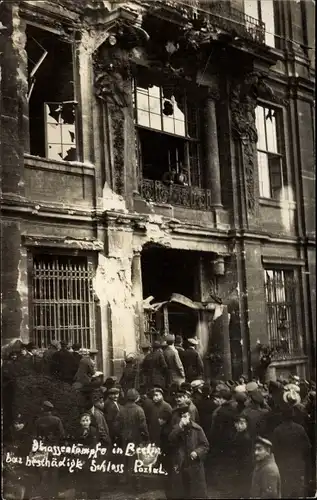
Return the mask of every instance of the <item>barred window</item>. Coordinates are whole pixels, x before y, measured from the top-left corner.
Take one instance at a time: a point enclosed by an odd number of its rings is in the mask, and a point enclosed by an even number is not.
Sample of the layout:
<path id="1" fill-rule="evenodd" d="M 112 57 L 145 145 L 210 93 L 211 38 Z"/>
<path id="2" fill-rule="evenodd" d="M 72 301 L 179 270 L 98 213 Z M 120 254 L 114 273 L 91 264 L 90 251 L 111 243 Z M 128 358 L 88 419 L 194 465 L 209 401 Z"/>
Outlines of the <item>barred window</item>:
<path id="1" fill-rule="evenodd" d="M 266 312 L 267 326 L 270 346 L 274 348 L 277 357 L 290 357 L 303 354 L 303 348 L 298 319 L 296 305 L 298 302 L 298 290 L 296 276 L 294 270 L 272 269 L 265 269 L 264 276 L 266 300 Z"/>
<path id="2" fill-rule="evenodd" d="M 266 198 L 280 199 L 284 192 L 283 187 L 287 184 L 286 180 L 285 163 L 282 153 L 281 123 L 281 117 L 276 109 L 265 106 L 258 105 L 256 109 L 256 124 L 258 136 L 257 150 L 259 177 L 259 188 L 261 197 Z"/>
<path id="3" fill-rule="evenodd" d="M 46 347 L 53 340 L 64 341 L 68 343 L 78 343 L 85 348 L 95 348 L 95 313 L 92 283 L 93 275 L 93 266 L 91 260 L 86 257 L 74 256 L 59 256 L 42 254 L 33 256 L 32 277 L 32 308 L 33 330 L 32 340 L 41 348 Z"/>

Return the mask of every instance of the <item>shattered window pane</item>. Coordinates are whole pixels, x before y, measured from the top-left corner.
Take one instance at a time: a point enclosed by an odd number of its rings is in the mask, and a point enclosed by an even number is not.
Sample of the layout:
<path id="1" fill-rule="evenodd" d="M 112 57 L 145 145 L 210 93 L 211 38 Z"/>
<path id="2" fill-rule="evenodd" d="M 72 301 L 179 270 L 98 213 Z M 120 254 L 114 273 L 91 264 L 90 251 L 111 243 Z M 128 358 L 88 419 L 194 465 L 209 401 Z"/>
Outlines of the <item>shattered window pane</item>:
<path id="1" fill-rule="evenodd" d="M 47 157 L 51 159 L 58 160 L 72 161 L 76 160 L 76 142 L 75 119 L 75 107 L 74 103 L 45 103 L 46 136 L 46 145 Z"/>
<path id="2" fill-rule="evenodd" d="M 177 91 L 171 87 L 162 88 L 162 87 L 148 85 L 144 82 L 137 81 L 134 104 L 137 110 L 137 122 L 139 125 L 185 137 L 187 136 L 185 113 L 185 99 L 184 92 Z M 191 125 L 191 134 L 193 131 L 194 122 Z M 172 93 L 177 93 L 177 98 L 174 94 Z"/>

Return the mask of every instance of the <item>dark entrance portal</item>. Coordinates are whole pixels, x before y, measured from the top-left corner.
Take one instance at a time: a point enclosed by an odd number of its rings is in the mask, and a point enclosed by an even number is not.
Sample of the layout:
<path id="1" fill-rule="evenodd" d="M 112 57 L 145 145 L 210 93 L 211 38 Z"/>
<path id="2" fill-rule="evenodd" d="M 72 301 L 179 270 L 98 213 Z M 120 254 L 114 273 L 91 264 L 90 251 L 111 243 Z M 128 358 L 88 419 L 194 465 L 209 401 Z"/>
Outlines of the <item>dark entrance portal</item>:
<path id="1" fill-rule="evenodd" d="M 169 300 L 173 293 L 179 293 L 189 298 L 194 301 L 199 299 L 199 253 L 197 252 L 174 250 L 156 247 L 149 247 L 142 250 L 142 271 L 143 293 L 144 299 L 150 296 L 154 297 L 153 302 L 161 302 Z M 168 314 L 169 332 L 177 335 L 181 335 L 186 338 L 196 335 L 197 324 L 198 320 L 198 312 L 177 304 L 170 304 L 168 307 Z M 162 334 L 164 330 L 164 320 L 162 316 L 158 324 Z M 162 310 L 159 314 L 163 315 Z"/>

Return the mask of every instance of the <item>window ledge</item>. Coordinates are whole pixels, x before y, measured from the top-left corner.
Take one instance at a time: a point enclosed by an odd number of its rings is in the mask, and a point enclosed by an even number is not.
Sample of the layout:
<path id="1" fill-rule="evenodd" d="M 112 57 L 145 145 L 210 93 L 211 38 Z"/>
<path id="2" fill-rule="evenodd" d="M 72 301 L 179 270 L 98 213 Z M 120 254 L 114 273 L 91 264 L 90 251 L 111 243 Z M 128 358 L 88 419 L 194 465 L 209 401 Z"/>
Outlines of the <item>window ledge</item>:
<path id="1" fill-rule="evenodd" d="M 270 367 L 290 366 L 291 366 L 299 364 L 303 364 L 307 363 L 308 359 L 308 357 L 304 355 L 300 356 L 294 356 L 295 357 L 291 357 L 283 359 L 276 359 L 271 362 Z"/>
<path id="2" fill-rule="evenodd" d="M 95 169 L 94 165 L 90 163 L 86 162 L 58 160 L 55 160 L 38 156 L 34 156 L 29 154 L 24 154 L 25 164 L 28 167 L 34 167 L 43 169 L 54 170 L 58 170 L 66 172 L 74 173 L 74 171 L 78 171 L 80 168 L 81 174 L 84 170 L 84 173 L 90 175 L 94 175 Z"/>
<path id="3" fill-rule="evenodd" d="M 268 198 L 260 198 L 259 203 L 262 205 L 274 207 L 279 208 L 285 208 L 285 204 L 286 205 L 291 209 L 295 209 L 296 207 L 296 202 L 288 200 L 279 200 Z"/>

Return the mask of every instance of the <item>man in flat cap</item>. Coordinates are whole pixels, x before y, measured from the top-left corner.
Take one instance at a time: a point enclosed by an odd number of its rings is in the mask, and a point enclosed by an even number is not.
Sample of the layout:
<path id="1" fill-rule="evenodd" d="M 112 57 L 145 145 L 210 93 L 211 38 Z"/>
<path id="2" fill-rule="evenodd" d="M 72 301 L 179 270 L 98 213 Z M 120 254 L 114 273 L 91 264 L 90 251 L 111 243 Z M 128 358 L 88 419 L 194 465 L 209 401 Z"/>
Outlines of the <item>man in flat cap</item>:
<path id="1" fill-rule="evenodd" d="M 155 443 L 158 447 L 162 447 L 162 441 L 166 436 L 167 430 L 171 420 L 172 414 L 172 409 L 169 403 L 164 400 L 164 393 L 162 387 L 155 387 L 149 392 L 150 399 L 152 403 L 150 409 L 148 413 L 148 425 L 150 438 L 151 442 Z"/>
<path id="2" fill-rule="evenodd" d="M 55 352 L 52 356 L 51 360 L 52 374 L 58 379 L 62 381 L 67 383 L 72 384 L 75 373 L 75 359 L 72 353 L 68 349 L 68 345 L 66 341 L 61 341 L 60 344 L 61 348 Z"/>
<path id="3" fill-rule="evenodd" d="M 167 346 L 163 351 L 165 359 L 168 369 L 168 385 L 175 383 L 179 385 L 185 381 L 185 373 L 183 365 L 180 359 L 179 354 L 174 345 L 175 340 L 175 336 L 169 333 L 166 337 Z"/>
<path id="4" fill-rule="evenodd" d="M 254 457 L 255 459 L 255 466 L 252 477 L 251 493 L 249 497 L 257 499 L 269 499 L 267 498 L 276 499 L 281 498 L 281 484 L 280 475 L 272 450 L 272 442 L 263 437 L 257 437 L 255 443 Z"/>
<path id="5" fill-rule="evenodd" d="M 199 343 L 196 338 L 188 338 L 187 341 L 188 346 L 185 350 L 183 354 L 183 362 L 185 373 L 186 379 L 189 383 L 196 379 L 201 379 L 204 375 L 204 365 L 201 357 L 198 351 L 197 352 L 197 347 Z"/>
<path id="6" fill-rule="evenodd" d="M 174 413 L 178 413 L 178 422 L 173 428 L 169 436 L 169 441 L 172 448 L 171 467 L 168 484 L 167 499 L 207 499 L 207 491 L 204 467 L 203 462 L 207 455 L 209 448 L 209 444 L 204 432 L 200 426 L 191 420 L 188 405 L 183 405 L 174 409 Z"/>
<path id="7" fill-rule="evenodd" d="M 104 405 L 104 413 L 107 424 L 108 424 L 110 436 L 113 444 L 116 444 L 121 447 L 122 416 L 122 407 L 119 403 L 120 392 L 120 388 L 114 386 L 108 389 L 107 394 Z"/>
<path id="8" fill-rule="evenodd" d="M 35 426 L 36 436 L 41 439 L 46 443 L 52 445 L 57 445 L 64 439 L 65 435 L 63 425 L 61 419 L 53 414 L 54 406 L 50 401 L 44 401 L 42 405 L 42 415 L 37 420 Z"/>

